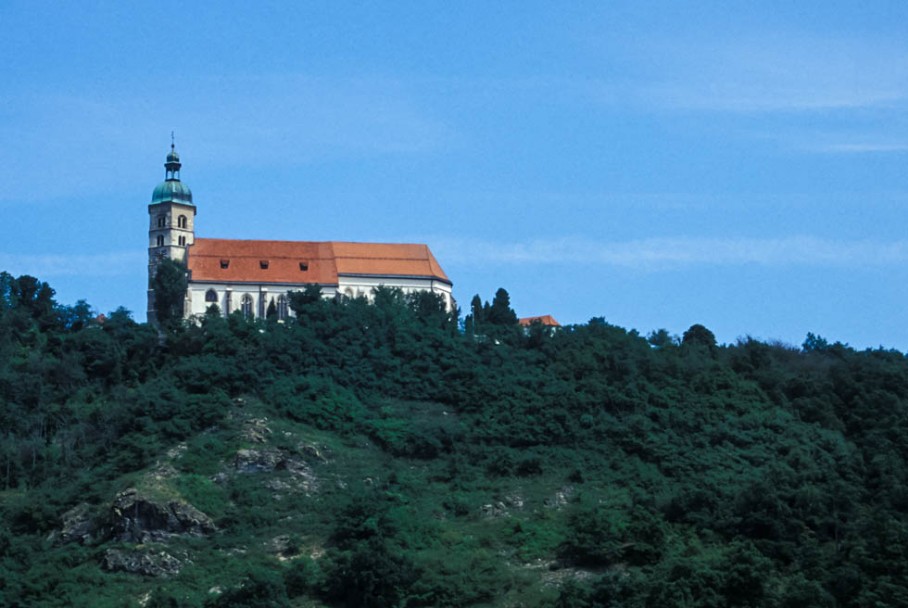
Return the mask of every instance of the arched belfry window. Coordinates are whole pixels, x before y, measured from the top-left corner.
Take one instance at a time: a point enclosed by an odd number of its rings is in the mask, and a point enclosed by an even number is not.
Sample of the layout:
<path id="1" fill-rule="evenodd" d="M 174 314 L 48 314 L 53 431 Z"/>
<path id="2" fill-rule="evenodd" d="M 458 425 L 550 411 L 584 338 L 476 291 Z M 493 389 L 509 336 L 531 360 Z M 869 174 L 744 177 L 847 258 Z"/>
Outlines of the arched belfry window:
<path id="1" fill-rule="evenodd" d="M 181 246 L 185 246 L 186 244 L 186 237 L 184 236 L 180 236 L 178 240 L 179 240 L 179 245 Z"/>
<path id="2" fill-rule="evenodd" d="M 217 292 L 213 289 L 209 289 L 206 293 L 205 297 L 205 301 L 209 303 L 217 303 L 218 299 Z"/>
<path id="3" fill-rule="evenodd" d="M 159 234 L 156 238 L 156 243 L 158 247 L 160 247 L 164 246 L 164 236 Z"/>
<path id="4" fill-rule="evenodd" d="M 244 294 L 241 301 L 241 311 L 242 315 L 246 318 L 250 318 L 253 316 L 254 306 L 254 302 L 252 296 L 249 294 Z"/>
<path id="5" fill-rule="evenodd" d="M 180 215 L 178 218 L 178 227 L 181 228 L 187 228 L 187 217 L 184 215 Z"/>
<path id="6" fill-rule="evenodd" d="M 162 228 L 166 226 L 166 215 L 162 214 L 157 217 L 157 227 Z"/>

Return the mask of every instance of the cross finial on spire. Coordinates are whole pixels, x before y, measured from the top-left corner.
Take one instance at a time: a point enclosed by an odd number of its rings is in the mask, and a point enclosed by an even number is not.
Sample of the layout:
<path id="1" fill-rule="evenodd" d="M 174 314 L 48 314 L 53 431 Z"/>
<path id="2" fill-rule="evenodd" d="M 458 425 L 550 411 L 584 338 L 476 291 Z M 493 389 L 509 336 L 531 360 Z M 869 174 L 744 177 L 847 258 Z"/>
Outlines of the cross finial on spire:
<path id="1" fill-rule="evenodd" d="M 174 135 L 174 131 L 172 131 L 171 134 L 171 138 L 172 142 L 171 143 L 171 147 L 172 151 L 175 150 L 175 144 Z"/>

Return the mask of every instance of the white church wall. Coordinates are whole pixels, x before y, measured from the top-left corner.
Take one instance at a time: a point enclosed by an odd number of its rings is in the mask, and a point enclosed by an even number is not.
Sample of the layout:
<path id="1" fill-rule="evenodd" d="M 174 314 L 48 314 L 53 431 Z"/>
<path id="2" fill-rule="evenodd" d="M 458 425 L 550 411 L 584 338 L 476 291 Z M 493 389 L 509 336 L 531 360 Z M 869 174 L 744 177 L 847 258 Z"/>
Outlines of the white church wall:
<path id="1" fill-rule="evenodd" d="M 252 304 L 245 309 L 254 319 L 266 316 L 269 304 L 273 301 L 278 306 L 280 296 L 306 289 L 306 284 L 222 284 L 207 282 L 190 282 L 187 290 L 186 313 L 187 318 L 203 316 L 212 304 L 217 304 L 222 315 L 227 315 L 235 311 L 244 310 L 244 300 Z M 381 286 L 400 288 L 405 294 L 419 291 L 430 291 L 441 294 L 444 298 L 448 309 L 452 310 L 455 304 L 451 292 L 451 286 L 444 282 L 430 279 L 387 277 L 347 277 L 341 276 L 337 287 L 331 286 L 322 286 L 322 296 L 327 299 L 335 297 L 339 294 L 348 297 L 365 297 L 371 300 L 375 289 Z M 207 296 L 212 289 L 216 297 L 216 301 L 208 301 Z"/>
<path id="2" fill-rule="evenodd" d="M 404 277 L 375 277 L 340 275 L 337 291 L 341 294 L 348 297 L 366 297 L 371 300 L 375 289 L 381 286 L 400 288 L 405 294 L 419 291 L 429 291 L 440 294 L 444 298 L 448 310 L 453 310 L 454 304 L 450 285 L 442 281 L 426 278 Z"/>

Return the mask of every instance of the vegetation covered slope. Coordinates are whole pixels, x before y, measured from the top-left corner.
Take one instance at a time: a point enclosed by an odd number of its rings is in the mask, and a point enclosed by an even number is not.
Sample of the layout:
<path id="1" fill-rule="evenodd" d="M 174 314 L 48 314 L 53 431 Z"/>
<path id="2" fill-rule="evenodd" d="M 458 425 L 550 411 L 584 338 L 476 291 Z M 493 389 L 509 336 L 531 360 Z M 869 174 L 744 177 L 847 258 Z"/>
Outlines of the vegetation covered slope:
<path id="1" fill-rule="evenodd" d="M 464 332 L 434 297 L 382 290 L 374 301 L 323 301 L 314 290 L 293 296 L 297 320 L 286 323 L 210 315 L 199 324 L 172 328 L 162 335 L 119 310 L 97 323 L 85 303 L 59 307 L 50 287 L 32 277 L 0 277 L 0 606 L 430 606 L 693 607 L 908 606 L 908 362 L 902 353 L 882 350 L 857 351 L 810 335 L 801 349 L 747 339 L 720 347 L 706 328 L 694 326 L 679 340 L 660 330 L 647 338 L 597 319 L 550 334 L 538 325 L 526 333 L 516 327 L 503 289 L 489 306 L 474 302 Z"/>

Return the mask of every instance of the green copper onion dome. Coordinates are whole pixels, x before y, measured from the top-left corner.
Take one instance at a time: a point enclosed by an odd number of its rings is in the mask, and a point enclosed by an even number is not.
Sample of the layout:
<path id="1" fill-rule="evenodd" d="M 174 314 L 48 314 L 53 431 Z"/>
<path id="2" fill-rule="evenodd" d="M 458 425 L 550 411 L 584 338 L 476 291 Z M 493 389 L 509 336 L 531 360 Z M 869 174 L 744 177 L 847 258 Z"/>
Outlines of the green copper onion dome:
<path id="1" fill-rule="evenodd" d="M 175 150 L 174 144 L 172 143 L 170 153 L 167 155 L 165 165 L 165 181 L 161 183 L 154 189 L 151 204 L 171 202 L 193 205 L 191 191 L 189 187 L 180 181 L 179 173 L 181 166 L 179 155 Z"/>

